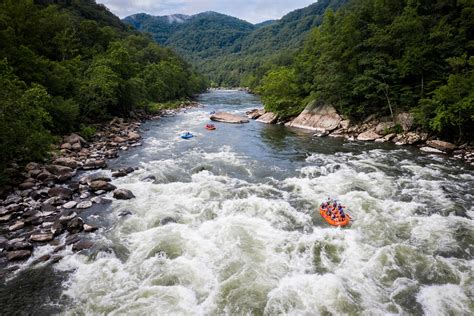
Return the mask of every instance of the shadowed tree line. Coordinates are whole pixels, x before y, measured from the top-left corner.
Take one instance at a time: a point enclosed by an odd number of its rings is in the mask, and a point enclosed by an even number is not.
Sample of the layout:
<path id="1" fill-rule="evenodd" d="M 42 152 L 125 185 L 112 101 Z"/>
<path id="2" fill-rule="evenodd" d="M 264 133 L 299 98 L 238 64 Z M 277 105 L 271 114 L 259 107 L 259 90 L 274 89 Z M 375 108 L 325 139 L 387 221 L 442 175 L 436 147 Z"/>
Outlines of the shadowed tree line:
<path id="1" fill-rule="evenodd" d="M 206 83 L 190 66 L 169 49 L 161 47 L 150 38 L 129 28 L 103 6 L 91 1 L 59 1 L 1 0 L 0 8 L 0 182 L 6 180 L 8 168 L 12 162 L 20 163 L 44 158 L 50 150 L 56 136 L 80 130 L 86 134 L 91 131 L 89 125 L 106 120 L 113 116 L 127 116 L 133 111 L 146 109 L 155 103 L 187 98 L 205 89 Z"/>

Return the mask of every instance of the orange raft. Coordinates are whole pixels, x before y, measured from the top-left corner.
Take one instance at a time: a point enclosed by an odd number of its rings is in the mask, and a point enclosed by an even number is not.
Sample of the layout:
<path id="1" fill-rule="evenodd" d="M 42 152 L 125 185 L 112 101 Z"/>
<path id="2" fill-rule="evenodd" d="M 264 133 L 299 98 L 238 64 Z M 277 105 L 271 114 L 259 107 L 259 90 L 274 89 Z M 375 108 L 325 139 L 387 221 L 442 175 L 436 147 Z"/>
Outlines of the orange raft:
<path id="1" fill-rule="evenodd" d="M 212 124 L 206 124 L 205 127 L 207 130 L 216 130 L 216 127 Z"/>
<path id="2" fill-rule="evenodd" d="M 333 226 L 342 227 L 347 226 L 350 222 L 351 218 L 352 219 L 350 215 L 346 213 L 345 215 L 345 219 L 344 220 L 339 216 L 338 215 L 334 221 L 331 217 L 332 216 L 328 216 L 327 213 L 327 209 L 320 207 L 320 215 L 325 219 L 327 223 Z"/>

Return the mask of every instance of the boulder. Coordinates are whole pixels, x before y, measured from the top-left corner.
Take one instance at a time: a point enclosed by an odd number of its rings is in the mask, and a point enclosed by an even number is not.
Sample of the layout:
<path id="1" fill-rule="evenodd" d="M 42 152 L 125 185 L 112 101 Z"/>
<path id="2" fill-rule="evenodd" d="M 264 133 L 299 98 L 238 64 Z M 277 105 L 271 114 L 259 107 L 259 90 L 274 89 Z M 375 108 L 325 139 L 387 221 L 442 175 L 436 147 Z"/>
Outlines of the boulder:
<path id="1" fill-rule="evenodd" d="M 385 135 L 384 138 L 385 141 L 389 141 L 396 137 L 396 134 L 395 133 L 392 133 Z"/>
<path id="2" fill-rule="evenodd" d="M 394 128 L 397 125 L 393 122 L 380 122 L 375 128 L 375 132 L 378 134 L 383 136 L 390 133 L 390 130 Z"/>
<path id="3" fill-rule="evenodd" d="M 5 247 L 8 251 L 25 250 L 31 250 L 33 249 L 33 245 L 29 242 L 26 241 L 25 238 L 17 238 L 11 240 L 6 243 Z"/>
<path id="4" fill-rule="evenodd" d="M 334 107 L 327 105 L 321 105 L 315 101 L 307 105 L 305 109 L 298 117 L 286 124 L 286 126 L 320 131 L 328 131 L 330 132 L 338 128 L 343 118 L 339 115 Z"/>
<path id="5" fill-rule="evenodd" d="M 72 145 L 72 150 L 78 152 L 80 152 L 82 150 L 82 146 L 81 143 L 76 143 Z"/>
<path id="6" fill-rule="evenodd" d="M 130 141 L 136 141 L 140 139 L 141 138 L 139 134 L 136 132 L 132 132 L 134 131 L 130 132 L 129 132 L 127 136 Z"/>
<path id="7" fill-rule="evenodd" d="M 419 135 L 413 132 L 408 132 L 405 136 L 407 144 L 412 145 L 413 145 L 421 141 L 422 139 L 423 138 Z"/>
<path id="8" fill-rule="evenodd" d="M 127 173 L 123 170 L 119 170 L 117 171 L 116 171 L 112 173 L 112 177 L 117 178 L 123 177 L 127 176 Z"/>
<path id="9" fill-rule="evenodd" d="M 64 230 L 64 227 L 60 221 L 61 220 L 56 220 L 50 229 L 51 233 L 55 236 L 57 236 L 61 234 Z"/>
<path id="10" fill-rule="evenodd" d="M 247 111 L 246 114 L 248 118 L 252 119 L 256 119 L 265 114 L 265 111 L 262 109 L 252 109 L 254 110 Z"/>
<path id="11" fill-rule="evenodd" d="M 51 197 L 59 197 L 62 199 L 68 199 L 72 197 L 73 191 L 67 188 L 61 187 L 53 187 L 48 191 L 48 195 Z"/>
<path id="12" fill-rule="evenodd" d="M 23 260 L 29 258 L 31 255 L 31 251 L 29 250 L 19 250 L 17 251 L 13 251 L 7 252 L 7 257 L 8 261 L 14 261 Z"/>
<path id="13" fill-rule="evenodd" d="M 14 231 L 24 228 L 25 224 L 23 221 L 17 221 L 16 223 L 8 227 L 9 232 L 10 231 Z"/>
<path id="14" fill-rule="evenodd" d="M 64 166 L 68 167 L 72 169 L 76 169 L 78 166 L 78 165 L 77 161 L 71 158 L 68 158 L 62 157 L 55 160 L 54 159 L 54 164 L 57 165 Z"/>
<path id="15" fill-rule="evenodd" d="M 87 144 L 86 140 L 80 136 L 76 134 L 72 133 L 71 135 L 64 137 L 64 141 L 65 143 L 74 144 L 79 143 L 82 145 L 83 145 Z"/>
<path id="16" fill-rule="evenodd" d="M 84 227 L 84 222 L 80 217 L 76 217 L 68 222 L 67 225 L 67 231 L 72 234 L 74 234 L 78 233 L 82 231 Z"/>
<path id="17" fill-rule="evenodd" d="M 74 170 L 71 168 L 66 166 L 53 164 L 55 165 L 48 165 L 44 167 L 51 173 L 58 176 L 59 175 L 70 173 L 72 173 Z"/>
<path id="18" fill-rule="evenodd" d="M 40 169 L 40 165 L 39 164 L 34 162 L 32 162 L 28 163 L 25 167 L 25 171 L 29 172 L 30 171 Z"/>
<path id="19" fill-rule="evenodd" d="M 86 209 L 92 207 L 93 203 L 90 201 L 85 201 L 78 203 L 76 207 L 78 209 Z"/>
<path id="20" fill-rule="evenodd" d="M 457 146 L 451 143 L 439 140 L 429 140 L 431 141 L 427 141 L 426 144 L 431 147 L 435 148 L 442 151 L 452 151 L 456 149 L 457 147 Z"/>
<path id="21" fill-rule="evenodd" d="M 360 141 L 373 141 L 379 138 L 381 138 L 381 136 L 374 131 L 366 131 L 366 132 L 359 134 L 357 138 Z"/>
<path id="22" fill-rule="evenodd" d="M 92 232 L 97 230 L 98 228 L 94 226 L 88 224 L 84 224 L 83 226 L 83 230 L 86 232 Z"/>
<path id="23" fill-rule="evenodd" d="M 108 165 L 107 164 L 105 160 L 100 160 L 90 159 L 86 161 L 83 166 L 83 169 L 87 170 L 94 169 L 104 168 Z"/>
<path id="24" fill-rule="evenodd" d="M 47 182 L 45 181 L 50 181 L 55 179 L 54 175 L 50 173 L 50 172 L 46 170 L 42 170 L 41 173 L 38 174 L 36 178 L 40 181 Z"/>
<path id="25" fill-rule="evenodd" d="M 163 218 L 160 222 L 160 223 L 163 227 L 164 226 L 171 223 L 177 223 L 176 219 L 175 219 L 171 217 L 167 217 Z"/>
<path id="26" fill-rule="evenodd" d="M 115 136 L 112 140 L 112 142 L 117 143 L 122 143 L 126 142 L 126 139 L 123 138 L 118 136 Z"/>
<path id="27" fill-rule="evenodd" d="M 414 124 L 414 118 L 412 114 L 407 112 L 403 112 L 405 113 L 401 113 L 396 116 L 396 123 L 400 124 L 401 128 L 402 126 L 403 131 L 407 132 L 411 130 L 413 128 Z"/>
<path id="28" fill-rule="evenodd" d="M 259 122 L 267 124 L 272 124 L 276 123 L 278 119 L 278 115 L 271 112 L 266 112 L 266 113 L 260 116 L 257 120 Z"/>
<path id="29" fill-rule="evenodd" d="M 72 149 L 72 145 L 69 143 L 64 143 L 59 147 L 62 149 L 66 150 L 70 150 Z"/>
<path id="30" fill-rule="evenodd" d="M 58 220 L 62 224 L 66 223 L 71 220 L 77 216 L 77 213 L 73 211 L 67 210 L 69 211 L 64 211 L 60 216 Z"/>
<path id="31" fill-rule="evenodd" d="M 94 245 L 94 243 L 92 241 L 88 240 L 80 240 L 73 245 L 72 250 L 76 252 L 79 251 L 85 250 L 93 247 Z"/>
<path id="32" fill-rule="evenodd" d="M 110 183 L 106 181 L 102 180 L 95 180 L 90 183 L 90 189 L 94 191 L 98 191 L 102 190 L 107 191 L 112 191 L 116 189 L 116 187 Z"/>
<path id="33" fill-rule="evenodd" d="M 30 240 L 36 242 L 45 242 L 50 241 L 54 239 L 54 237 L 53 233 L 41 233 L 37 234 L 33 234 L 30 236 Z"/>
<path id="34" fill-rule="evenodd" d="M 351 121 L 349 120 L 343 120 L 340 122 L 340 126 L 342 129 L 346 129 L 346 130 L 350 127 L 351 123 Z"/>
<path id="35" fill-rule="evenodd" d="M 27 181 L 28 182 L 24 182 L 19 185 L 19 188 L 22 190 L 27 190 L 31 189 L 36 185 L 33 182 Z"/>
<path id="36" fill-rule="evenodd" d="M 420 150 L 427 153 L 432 153 L 441 154 L 444 152 L 435 148 L 424 146 L 426 147 L 421 147 Z"/>
<path id="37" fill-rule="evenodd" d="M 223 112 L 219 112 L 212 115 L 211 115 L 210 119 L 213 121 L 228 123 L 236 124 L 249 123 L 249 120 L 245 117 L 243 117 L 239 115 Z"/>
<path id="38" fill-rule="evenodd" d="M 122 189 L 118 189 L 114 191 L 114 198 L 122 200 L 128 200 L 136 197 L 134 195 L 130 190 Z"/>

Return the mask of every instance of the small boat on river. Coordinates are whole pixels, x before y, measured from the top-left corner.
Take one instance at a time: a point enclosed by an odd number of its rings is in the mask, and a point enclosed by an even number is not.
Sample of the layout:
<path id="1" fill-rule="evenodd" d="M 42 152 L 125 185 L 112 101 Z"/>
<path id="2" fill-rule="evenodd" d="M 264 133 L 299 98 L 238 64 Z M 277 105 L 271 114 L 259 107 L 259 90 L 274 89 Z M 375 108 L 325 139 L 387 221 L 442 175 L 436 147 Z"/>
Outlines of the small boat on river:
<path id="1" fill-rule="evenodd" d="M 206 124 L 205 127 L 207 130 L 216 130 L 216 128 L 214 124 Z"/>
<path id="2" fill-rule="evenodd" d="M 183 133 L 179 136 L 183 139 L 190 139 L 194 137 L 194 135 L 189 132 L 184 132 L 186 133 Z"/>
<path id="3" fill-rule="evenodd" d="M 351 222 L 352 218 L 346 211 L 347 208 L 336 201 L 328 198 L 328 201 L 322 203 L 319 210 L 320 214 L 326 221 L 330 225 L 338 227 L 342 227 L 346 226 Z"/>

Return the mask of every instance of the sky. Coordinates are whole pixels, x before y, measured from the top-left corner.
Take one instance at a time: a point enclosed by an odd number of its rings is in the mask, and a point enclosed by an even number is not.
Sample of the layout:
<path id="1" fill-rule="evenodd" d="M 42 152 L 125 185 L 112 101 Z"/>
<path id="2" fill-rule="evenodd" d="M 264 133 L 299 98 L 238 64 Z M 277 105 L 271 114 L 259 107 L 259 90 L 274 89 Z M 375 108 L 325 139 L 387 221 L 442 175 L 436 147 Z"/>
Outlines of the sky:
<path id="1" fill-rule="evenodd" d="M 207 11 L 213 11 L 237 17 L 252 23 L 257 23 L 273 19 L 278 19 L 287 13 L 296 9 L 305 7 L 312 3 L 316 2 L 316 0 L 97 0 L 97 2 L 105 5 L 115 14 L 122 18 L 137 13 L 147 13 L 151 15 L 185 14 L 190 15 Z"/>

